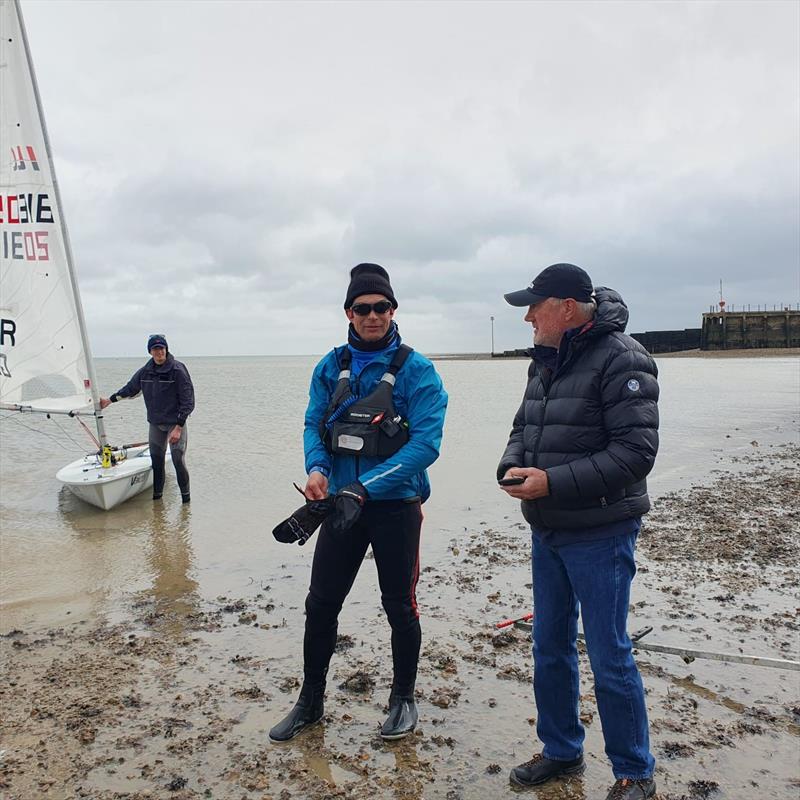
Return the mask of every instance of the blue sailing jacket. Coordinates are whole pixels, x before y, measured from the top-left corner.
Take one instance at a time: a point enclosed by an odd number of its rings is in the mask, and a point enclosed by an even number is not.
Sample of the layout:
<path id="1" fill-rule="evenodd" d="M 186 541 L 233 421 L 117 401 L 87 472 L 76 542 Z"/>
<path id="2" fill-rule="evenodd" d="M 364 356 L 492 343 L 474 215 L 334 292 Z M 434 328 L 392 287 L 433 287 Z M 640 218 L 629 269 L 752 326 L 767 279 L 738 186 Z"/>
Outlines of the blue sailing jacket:
<path id="1" fill-rule="evenodd" d="M 409 441 L 392 456 L 384 460 L 359 456 L 330 454 L 323 445 L 319 432 L 320 423 L 330 403 L 340 372 L 339 357 L 342 347 L 328 353 L 317 365 L 312 376 L 304 429 L 305 468 L 308 474 L 316 467 L 329 477 L 329 492 L 333 494 L 355 480 L 361 481 L 373 500 L 401 499 L 418 496 L 424 501 L 430 496 L 430 486 L 426 469 L 438 458 L 448 398 L 440 378 L 431 362 L 414 350 L 397 375 L 393 396 L 394 407 L 409 423 Z M 364 397 L 373 391 L 390 364 L 394 349 L 380 354 L 363 368 L 357 376 L 350 376 L 351 389 L 357 397 Z"/>

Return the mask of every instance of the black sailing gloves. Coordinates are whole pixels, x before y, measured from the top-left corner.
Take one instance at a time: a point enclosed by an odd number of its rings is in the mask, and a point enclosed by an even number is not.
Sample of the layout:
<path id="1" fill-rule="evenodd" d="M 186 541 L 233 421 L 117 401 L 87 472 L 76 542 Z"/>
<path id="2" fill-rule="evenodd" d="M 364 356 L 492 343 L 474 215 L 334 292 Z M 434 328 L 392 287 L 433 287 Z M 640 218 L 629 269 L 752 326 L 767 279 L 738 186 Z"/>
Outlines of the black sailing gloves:
<path id="1" fill-rule="evenodd" d="M 360 482 L 356 481 L 340 489 L 334 497 L 334 510 L 328 522 L 328 529 L 332 535 L 342 534 L 351 528 L 357 521 L 361 514 L 364 504 L 368 497 L 368 492 Z"/>
<path id="2" fill-rule="evenodd" d="M 288 518 L 273 529 L 273 536 L 277 541 L 287 543 L 296 543 L 300 546 L 304 545 L 322 523 L 334 511 L 334 497 L 327 497 L 322 500 L 308 501 Z"/>
<path id="3" fill-rule="evenodd" d="M 330 517 L 328 525 L 331 534 L 336 535 L 346 532 L 357 522 L 368 496 L 367 491 L 361 483 L 357 481 L 344 487 L 334 496 L 329 496 L 322 500 L 308 501 L 288 518 L 273 529 L 273 536 L 277 541 L 285 543 L 296 543 L 301 546 L 305 544 L 323 522 Z"/>

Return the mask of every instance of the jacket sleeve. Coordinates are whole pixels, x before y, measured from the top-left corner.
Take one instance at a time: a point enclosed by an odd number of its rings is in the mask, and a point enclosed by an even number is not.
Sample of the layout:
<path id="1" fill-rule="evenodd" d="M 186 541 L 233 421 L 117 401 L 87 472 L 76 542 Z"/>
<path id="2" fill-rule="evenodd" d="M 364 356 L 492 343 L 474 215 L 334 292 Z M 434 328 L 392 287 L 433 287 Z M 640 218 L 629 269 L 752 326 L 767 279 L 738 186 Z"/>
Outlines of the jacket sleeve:
<path id="1" fill-rule="evenodd" d="M 524 444 L 523 440 L 524 428 L 525 397 L 523 400 L 515 416 L 507 445 L 498 465 L 496 475 L 498 480 L 503 477 L 509 468 L 514 467 L 520 467 L 524 466 Z"/>
<path id="2" fill-rule="evenodd" d="M 141 390 L 141 376 L 145 368 L 146 367 L 141 367 L 121 389 L 114 393 L 115 397 L 130 398 L 136 396 Z"/>
<path id="3" fill-rule="evenodd" d="M 604 449 L 568 463 L 547 469 L 551 495 L 560 501 L 575 498 L 604 497 L 645 478 L 653 467 L 658 448 L 658 399 L 657 366 L 646 352 L 630 349 L 617 354 L 606 367 L 601 382 L 601 399 L 604 426 L 608 436 L 608 443 Z"/>
<path id="4" fill-rule="evenodd" d="M 195 405 L 195 400 L 193 384 L 187 368 L 181 363 L 176 371 L 176 377 L 178 400 L 178 409 L 177 424 L 182 427 L 194 409 Z"/>
<path id="5" fill-rule="evenodd" d="M 367 490 L 371 498 L 378 500 L 389 497 L 393 489 L 418 473 L 422 472 L 438 458 L 441 443 L 448 398 L 441 379 L 432 364 L 426 362 L 418 377 L 409 375 L 407 403 L 409 428 L 409 441 L 393 455 L 374 468 L 360 475 L 359 480 Z"/>
<path id="6" fill-rule="evenodd" d="M 498 480 L 503 477 L 508 469 L 512 467 L 524 467 L 524 450 L 525 404 L 529 386 L 535 371 L 535 365 L 532 361 L 528 371 L 528 380 L 521 404 L 514 418 L 507 445 L 498 465 L 496 474 Z"/>
<path id="7" fill-rule="evenodd" d="M 303 440 L 304 448 L 306 473 L 310 474 L 313 467 L 320 467 L 327 478 L 331 470 L 331 456 L 325 448 L 319 433 L 319 425 L 330 402 L 332 394 L 324 375 L 326 361 L 334 355 L 332 354 L 318 363 L 312 375 L 309 391 L 309 401 L 305 416 Z"/>

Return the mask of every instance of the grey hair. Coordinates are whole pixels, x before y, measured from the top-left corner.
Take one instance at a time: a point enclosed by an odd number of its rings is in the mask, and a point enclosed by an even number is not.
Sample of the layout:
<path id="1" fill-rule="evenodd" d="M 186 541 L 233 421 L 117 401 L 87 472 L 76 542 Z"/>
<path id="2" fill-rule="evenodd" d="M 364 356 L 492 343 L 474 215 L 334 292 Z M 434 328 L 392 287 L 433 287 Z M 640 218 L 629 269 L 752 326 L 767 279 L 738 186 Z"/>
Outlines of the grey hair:
<path id="1" fill-rule="evenodd" d="M 579 311 L 587 321 L 593 319 L 597 306 L 596 300 L 593 298 L 587 302 L 576 302 Z"/>
<path id="2" fill-rule="evenodd" d="M 587 322 L 593 318 L 595 314 L 597 306 L 596 300 L 593 297 L 590 301 L 584 302 L 575 301 L 578 312 L 582 319 Z M 560 305 L 563 303 L 565 298 L 550 298 Z"/>

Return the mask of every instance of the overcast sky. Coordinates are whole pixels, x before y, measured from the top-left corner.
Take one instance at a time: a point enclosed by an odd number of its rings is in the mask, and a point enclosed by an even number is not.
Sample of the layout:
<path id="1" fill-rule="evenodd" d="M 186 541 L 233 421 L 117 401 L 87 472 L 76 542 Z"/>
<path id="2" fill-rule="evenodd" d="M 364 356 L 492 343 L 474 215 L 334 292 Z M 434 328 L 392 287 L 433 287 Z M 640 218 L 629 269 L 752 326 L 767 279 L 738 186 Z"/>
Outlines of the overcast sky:
<path id="1" fill-rule="evenodd" d="M 488 351 L 491 315 L 495 315 L 495 349 L 529 346 L 531 333 L 501 294 L 524 287 L 544 266 L 559 261 L 578 263 L 600 284 L 619 289 L 631 309 L 629 332 L 692 327 L 718 298 L 720 277 L 728 304 L 797 303 L 800 299 L 800 4 L 793 2 L 280 3 L 252 2 L 91 2 L 23 0 L 23 9 L 56 159 L 94 355 L 143 355 L 148 332 L 163 331 L 180 355 L 321 353 L 345 339 L 343 301 L 351 265 L 372 260 L 388 268 L 400 307 L 396 318 L 406 341 L 424 352 Z"/>

